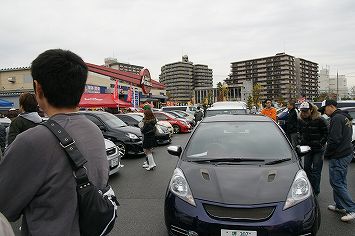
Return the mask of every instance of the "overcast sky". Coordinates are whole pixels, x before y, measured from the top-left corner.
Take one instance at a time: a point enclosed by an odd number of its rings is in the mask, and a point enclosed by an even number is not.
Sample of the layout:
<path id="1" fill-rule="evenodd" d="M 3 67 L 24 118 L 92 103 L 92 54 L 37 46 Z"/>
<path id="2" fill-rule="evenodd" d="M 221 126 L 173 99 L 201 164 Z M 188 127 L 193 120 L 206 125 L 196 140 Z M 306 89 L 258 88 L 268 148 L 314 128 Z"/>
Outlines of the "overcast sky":
<path id="1" fill-rule="evenodd" d="M 153 79 L 157 80 L 163 65 L 181 60 L 182 54 L 187 54 L 191 62 L 208 65 L 213 70 L 214 84 L 226 78 L 230 72 L 230 62 L 274 55 L 280 51 L 318 63 L 320 68 L 330 65 L 330 74 L 336 74 L 337 68 L 340 74 L 347 74 L 349 88 L 355 84 L 355 0 L 299 0 L 295 1 L 281 0 L 222 0 L 218 1 L 200 0 L 75 0 L 1 0 L 0 29 L 0 68 L 28 66 L 37 55 L 45 50 L 52 48 L 68 49 L 78 54 L 87 62 L 102 65 L 105 57 L 116 57 L 119 61 L 147 67 L 150 71 Z"/>

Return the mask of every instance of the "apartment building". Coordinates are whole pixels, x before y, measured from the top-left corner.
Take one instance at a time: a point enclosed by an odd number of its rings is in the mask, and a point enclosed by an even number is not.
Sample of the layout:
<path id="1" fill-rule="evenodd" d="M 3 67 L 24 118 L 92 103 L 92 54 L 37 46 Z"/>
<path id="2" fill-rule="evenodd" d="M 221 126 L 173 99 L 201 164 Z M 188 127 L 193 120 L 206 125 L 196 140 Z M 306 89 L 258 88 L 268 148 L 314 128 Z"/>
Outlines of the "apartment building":
<path id="1" fill-rule="evenodd" d="M 281 98 L 285 100 L 293 99 L 304 95 L 308 99 L 312 99 L 318 95 L 318 64 L 283 53 L 279 53 L 274 56 L 253 59 L 235 62 L 231 63 L 231 75 L 224 81 L 231 87 L 243 87 L 243 81 L 252 81 L 253 84 L 258 83 L 262 86 L 261 99 L 267 99 L 265 98 L 276 100 Z"/>
<path id="2" fill-rule="evenodd" d="M 209 69 L 207 65 L 195 64 L 188 60 L 188 56 L 182 56 L 182 61 L 173 63 L 167 64 L 161 67 L 161 73 L 158 80 L 166 86 L 166 91 L 170 93 L 171 99 L 178 103 L 185 104 L 193 100 L 195 95 L 194 90 L 198 88 L 212 88 L 213 82 L 212 73 L 213 75 L 212 69 Z"/>
<path id="3" fill-rule="evenodd" d="M 140 72 L 144 67 L 136 65 L 134 65 L 127 63 L 120 62 L 116 59 L 118 58 L 114 58 L 108 57 L 110 58 L 105 58 L 105 66 L 108 67 L 118 70 L 122 71 L 129 72 L 136 74 L 139 74 Z"/>

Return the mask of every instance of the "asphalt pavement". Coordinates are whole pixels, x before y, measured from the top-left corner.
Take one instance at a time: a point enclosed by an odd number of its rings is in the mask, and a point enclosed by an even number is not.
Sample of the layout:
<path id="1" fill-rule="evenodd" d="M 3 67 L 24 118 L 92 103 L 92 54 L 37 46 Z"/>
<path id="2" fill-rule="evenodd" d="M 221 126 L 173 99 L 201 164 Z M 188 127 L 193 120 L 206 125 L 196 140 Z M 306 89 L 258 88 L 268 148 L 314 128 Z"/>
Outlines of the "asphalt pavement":
<path id="1" fill-rule="evenodd" d="M 168 146 L 161 146 L 154 149 L 154 155 L 157 168 L 152 171 L 147 171 L 141 167 L 145 159 L 144 156 L 136 157 L 129 157 L 122 160 L 122 163 L 126 166 L 118 173 L 110 177 L 110 183 L 119 198 L 120 206 L 118 210 L 119 217 L 113 230 L 110 235 L 127 236 L 168 236 L 164 220 L 164 200 L 166 189 L 176 164 L 178 157 L 169 155 L 166 150 Z M 340 221 L 341 214 L 330 212 L 327 208 L 328 204 L 332 203 L 332 190 L 329 184 L 328 165 L 328 161 L 324 161 L 321 186 L 321 192 L 318 198 L 321 210 L 322 221 L 318 235 L 335 236 L 355 236 L 355 222 L 345 223 Z M 348 175 L 348 187 L 354 200 L 355 198 L 355 163 L 352 163 Z M 175 134 L 171 145 L 179 145 L 184 146 L 189 138 L 190 134 Z M 13 224 L 16 229 L 16 235 L 20 235 L 17 229 L 19 224 Z"/>

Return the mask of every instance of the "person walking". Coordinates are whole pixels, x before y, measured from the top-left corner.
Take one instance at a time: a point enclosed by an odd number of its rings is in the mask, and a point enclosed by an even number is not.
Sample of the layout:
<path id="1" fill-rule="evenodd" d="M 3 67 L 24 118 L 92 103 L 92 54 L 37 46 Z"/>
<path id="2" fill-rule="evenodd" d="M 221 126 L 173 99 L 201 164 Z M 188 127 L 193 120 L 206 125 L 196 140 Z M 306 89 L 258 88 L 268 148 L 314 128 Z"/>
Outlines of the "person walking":
<path id="1" fill-rule="evenodd" d="M 299 122 L 300 140 L 300 145 L 306 145 L 311 147 L 311 151 L 304 156 L 304 169 L 312 186 L 314 192 L 317 197 L 320 192 L 321 175 L 323 164 L 323 157 L 326 143 L 328 135 L 328 128 L 323 118 L 321 117 L 317 107 L 311 103 L 307 102 L 303 102 L 300 106 L 300 118 Z"/>
<path id="2" fill-rule="evenodd" d="M 152 149 L 157 146 L 157 144 L 155 134 L 156 127 L 157 121 L 154 115 L 151 110 L 152 109 L 148 109 L 144 110 L 144 117 L 142 121 L 141 130 L 141 131 L 143 135 L 143 142 L 142 144 L 144 152 L 146 155 L 146 161 L 143 165 L 143 169 L 144 168 L 149 171 L 154 169 L 156 166 L 156 164 L 153 157 L 153 153 Z"/>
<path id="3" fill-rule="evenodd" d="M 272 106 L 272 101 L 268 99 L 265 102 L 265 107 L 266 108 L 262 109 L 261 114 L 262 114 L 269 117 L 275 121 L 276 123 L 277 119 L 277 112 L 275 108 L 273 107 Z"/>
<path id="4" fill-rule="evenodd" d="M 298 122 L 298 116 L 296 111 L 295 102 L 291 100 L 290 100 L 287 105 L 288 110 L 288 114 L 287 118 L 285 122 L 285 132 L 293 147 L 296 147 L 298 144 L 299 137 Z"/>
<path id="5" fill-rule="evenodd" d="M 58 236 L 68 235 L 75 236 L 80 236 L 78 196 L 76 189 L 77 185 L 76 180 L 73 174 L 72 166 L 63 148 L 54 134 L 42 124 L 20 133 L 7 149 L 3 160 L 0 165 L 0 211 L 10 221 L 16 221 L 23 215 L 22 219 L 21 234 L 25 236 L 41 236 L 45 235 Z M 107 186 L 109 170 L 103 135 L 99 128 L 82 114 L 78 113 L 78 105 L 85 88 L 88 72 L 87 64 L 77 55 L 70 51 L 58 49 L 52 49 L 41 53 L 31 64 L 31 74 L 33 79 L 35 95 L 39 105 L 48 116 L 62 126 L 75 141 L 75 144 L 86 160 L 85 168 L 89 179 L 98 189 L 103 189 Z"/>
<path id="6" fill-rule="evenodd" d="M 194 116 L 196 124 L 197 124 L 197 122 L 201 121 L 203 117 L 204 116 L 202 111 L 200 107 L 201 106 L 198 106 L 196 112 L 195 110 Z"/>
<path id="7" fill-rule="evenodd" d="M 21 113 L 11 122 L 9 130 L 8 139 L 8 145 L 10 145 L 15 139 L 17 135 L 27 130 L 28 129 L 35 127 L 37 125 L 42 122 L 42 118 L 39 116 L 38 111 L 38 103 L 37 103 L 35 95 L 30 93 L 24 93 L 20 95 L 19 99 L 20 111 Z"/>
<path id="8" fill-rule="evenodd" d="M 329 210 L 346 214 L 345 216 L 341 217 L 341 220 L 345 222 L 350 221 L 355 219 L 355 203 L 352 199 L 348 190 L 347 183 L 347 173 L 349 165 L 353 158 L 352 133 L 353 133 L 352 124 L 352 117 L 347 112 L 337 109 L 337 102 L 334 100 L 324 100 L 319 111 L 324 113 L 331 118 L 329 126 L 329 134 L 325 153 L 325 157 L 330 159 L 329 162 L 329 173 L 330 183 L 333 189 L 333 195 L 334 203 L 328 206 Z"/>

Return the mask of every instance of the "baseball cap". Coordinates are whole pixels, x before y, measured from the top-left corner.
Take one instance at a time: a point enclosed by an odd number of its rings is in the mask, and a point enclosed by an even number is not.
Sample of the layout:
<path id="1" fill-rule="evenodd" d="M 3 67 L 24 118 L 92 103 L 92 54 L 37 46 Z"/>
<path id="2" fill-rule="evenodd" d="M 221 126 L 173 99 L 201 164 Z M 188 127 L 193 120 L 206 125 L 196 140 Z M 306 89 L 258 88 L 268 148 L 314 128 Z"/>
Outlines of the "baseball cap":
<path id="1" fill-rule="evenodd" d="M 334 100 L 328 99 L 330 100 L 324 100 L 321 105 L 321 106 L 318 110 L 319 112 L 324 113 L 326 105 L 327 106 L 328 106 L 332 105 L 336 107 L 337 106 L 337 102 Z"/>
<path id="2" fill-rule="evenodd" d="M 310 109 L 310 106 L 308 102 L 304 102 L 300 105 L 299 109 L 302 110 L 306 110 Z"/>

